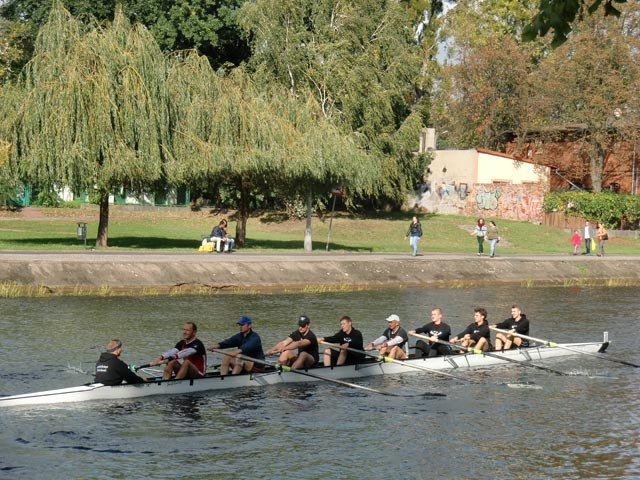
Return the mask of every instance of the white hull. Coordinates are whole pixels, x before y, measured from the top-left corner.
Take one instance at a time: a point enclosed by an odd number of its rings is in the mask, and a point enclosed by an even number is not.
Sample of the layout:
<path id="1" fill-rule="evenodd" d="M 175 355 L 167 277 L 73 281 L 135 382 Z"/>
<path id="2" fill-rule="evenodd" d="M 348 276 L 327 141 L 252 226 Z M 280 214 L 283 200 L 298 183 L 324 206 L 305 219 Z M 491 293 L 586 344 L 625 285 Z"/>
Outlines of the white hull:
<path id="1" fill-rule="evenodd" d="M 179 380 L 157 381 L 140 384 L 109 386 L 97 383 L 75 387 L 10 396 L 0 397 L 0 407 L 77 402 L 93 400 L 105 400 L 126 399 L 158 395 L 185 394 L 197 392 L 245 387 L 258 387 L 286 383 L 320 381 L 319 379 L 292 372 L 275 372 L 222 377 L 215 375 L 193 380 Z M 358 378 L 384 374 L 417 373 L 430 375 L 427 372 L 396 363 L 374 362 L 330 368 L 321 367 L 309 371 L 315 375 L 337 380 Z M 494 357 L 480 354 L 466 354 L 425 359 L 412 359 L 404 362 L 435 370 L 444 370 L 505 364 L 510 362 Z M 492 352 L 493 354 L 524 362 L 535 361 L 577 354 L 561 348 L 541 346 L 503 352 Z M 605 343 L 590 343 L 560 344 L 576 350 L 592 353 L 598 352 Z"/>

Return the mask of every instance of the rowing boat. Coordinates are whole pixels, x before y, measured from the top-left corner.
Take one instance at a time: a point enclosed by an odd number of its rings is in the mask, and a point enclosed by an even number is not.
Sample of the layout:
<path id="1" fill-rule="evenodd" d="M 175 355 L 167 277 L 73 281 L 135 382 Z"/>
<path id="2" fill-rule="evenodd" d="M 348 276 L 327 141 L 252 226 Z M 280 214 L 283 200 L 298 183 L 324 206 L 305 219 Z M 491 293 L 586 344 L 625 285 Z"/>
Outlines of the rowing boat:
<path id="1" fill-rule="evenodd" d="M 108 386 L 98 383 L 93 383 L 75 387 L 24 394 L 0 397 L 0 407 L 21 406 L 102 400 L 117 400 L 159 395 L 173 395 L 247 387 L 260 387 L 279 384 L 318 381 L 318 378 L 302 375 L 298 373 L 270 369 L 261 373 L 221 376 L 217 372 L 198 379 L 172 380 L 155 380 L 140 384 L 123 384 L 115 386 Z M 604 341 L 600 342 L 561 344 L 573 350 L 540 346 L 510 350 L 491 356 L 480 354 L 470 354 L 446 356 L 431 358 L 411 358 L 401 363 L 390 363 L 373 360 L 357 364 L 332 367 L 320 367 L 309 369 L 319 376 L 336 380 L 366 377 L 384 374 L 421 373 L 411 365 L 423 366 L 435 370 L 444 370 L 493 366 L 509 363 L 498 356 L 525 362 L 551 359 L 573 355 L 579 352 L 604 352 L 609 342 L 605 331 Z"/>

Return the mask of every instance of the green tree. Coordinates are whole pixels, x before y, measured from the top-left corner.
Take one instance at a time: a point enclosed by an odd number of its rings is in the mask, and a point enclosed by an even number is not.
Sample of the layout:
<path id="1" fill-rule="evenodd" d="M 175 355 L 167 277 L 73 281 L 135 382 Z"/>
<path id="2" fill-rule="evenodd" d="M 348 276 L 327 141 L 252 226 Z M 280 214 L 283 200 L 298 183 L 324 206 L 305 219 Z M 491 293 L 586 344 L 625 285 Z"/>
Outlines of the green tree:
<path id="1" fill-rule="evenodd" d="M 227 76 L 216 75 L 204 59 L 192 53 L 185 58 L 177 56 L 169 72 L 170 112 L 172 124 L 177 125 L 174 137 L 174 157 L 166 164 L 169 180 L 177 184 L 195 183 L 201 185 L 216 183 L 230 185 L 239 192 L 239 221 L 235 239 L 239 245 L 245 245 L 250 196 L 255 191 L 278 188 L 296 191 L 306 190 L 308 186 L 326 186 L 343 182 L 354 192 L 372 192 L 378 177 L 376 166 L 348 137 L 342 134 L 322 116 L 314 102 L 304 102 L 278 88 L 260 89 L 243 69 L 237 69 Z"/>
<path id="2" fill-rule="evenodd" d="M 461 148 L 469 148 L 479 146 L 500 151 L 513 133 L 521 130 L 522 116 L 530 90 L 528 75 L 533 65 L 530 52 L 521 48 L 511 36 L 504 36 L 486 39 L 486 45 L 475 48 L 468 47 L 462 50 L 457 63 L 443 67 L 440 79 L 434 92 L 433 121 L 440 131 L 447 130 L 449 143 Z"/>
<path id="3" fill-rule="evenodd" d="M 552 140 L 559 129 L 570 128 L 580 131 L 583 139 L 581 152 L 589 159 L 590 179 L 594 191 L 601 192 L 603 173 L 607 159 L 617 142 L 626 140 L 632 142 L 637 138 L 640 121 L 640 102 L 637 94 L 640 84 L 638 25 L 634 15 L 621 18 L 597 14 L 584 21 L 562 46 L 556 49 L 540 66 L 535 72 L 533 95 L 529 99 L 528 129 L 547 132 L 541 139 Z"/>
<path id="4" fill-rule="evenodd" d="M 142 191 L 162 179 L 162 165 L 169 142 L 166 102 L 166 60 L 150 33 L 143 27 L 132 27 L 119 11 L 109 27 L 87 29 L 59 4 L 55 4 L 37 39 L 34 58 L 26 67 L 16 87 L 12 108 L 17 112 L 11 126 L 11 146 L 9 160 L 12 171 L 25 182 L 49 186 L 68 186 L 78 191 L 95 189 L 100 197 L 100 216 L 96 246 L 107 246 L 109 210 L 109 192 L 123 185 L 134 191 Z"/>
<path id="5" fill-rule="evenodd" d="M 212 64 L 216 67 L 228 62 L 238 65 L 249 56 L 249 48 L 236 24 L 236 17 L 238 9 L 245 0 L 99 0 L 62 0 L 63 4 L 73 16 L 86 22 L 95 21 L 101 23 L 110 22 L 114 17 L 117 6 L 121 7 L 123 14 L 133 23 L 140 23 L 150 30 L 163 51 L 172 51 L 194 48 L 208 57 Z M 31 57 L 38 29 L 46 22 L 52 5 L 58 0 L 6 0 L 0 8 L 0 17 L 21 23 L 28 29 L 22 65 Z"/>
<path id="6" fill-rule="evenodd" d="M 293 94 L 302 98 L 313 95 L 323 115 L 347 135 L 354 134 L 358 144 L 378 160 L 383 175 L 382 194 L 400 200 L 417 177 L 421 177 L 423 164 L 413 153 L 417 148 L 421 122 L 413 108 L 418 101 L 417 88 L 421 66 L 422 49 L 413 39 L 412 22 L 404 5 L 388 0 L 358 0 L 350 2 L 335 0 L 258 0 L 244 4 L 241 10 L 241 24 L 250 37 L 253 53 L 250 64 L 263 85 L 276 84 L 288 88 Z"/>
<path id="7" fill-rule="evenodd" d="M 566 41 L 576 19 L 583 20 L 586 12 L 589 15 L 602 12 L 606 16 L 620 17 L 620 12 L 615 4 L 625 4 L 628 0 L 540 0 L 539 10 L 523 33 L 523 39 L 528 40 L 533 40 L 539 36 L 545 36 L 550 30 L 554 31 L 552 46 L 557 47 Z"/>

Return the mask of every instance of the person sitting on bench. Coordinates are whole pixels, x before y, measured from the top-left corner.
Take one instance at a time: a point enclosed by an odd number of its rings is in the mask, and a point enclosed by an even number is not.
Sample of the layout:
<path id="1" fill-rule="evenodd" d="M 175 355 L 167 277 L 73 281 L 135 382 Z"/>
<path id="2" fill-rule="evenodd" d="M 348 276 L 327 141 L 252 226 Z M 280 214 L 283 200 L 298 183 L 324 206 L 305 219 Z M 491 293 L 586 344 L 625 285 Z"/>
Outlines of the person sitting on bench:
<path id="1" fill-rule="evenodd" d="M 216 243 L 216 251 L 220 251 L 221 245 L 224 245 L 223 250 L 225 252 L 231 253 L 233 249 L 234 243 L 234 239 L 228 235 L 227 230 L 227 223 L 226 219 L 222 219 L 218 225 L 214 227 L 211 233 L 211 241 Z"/>

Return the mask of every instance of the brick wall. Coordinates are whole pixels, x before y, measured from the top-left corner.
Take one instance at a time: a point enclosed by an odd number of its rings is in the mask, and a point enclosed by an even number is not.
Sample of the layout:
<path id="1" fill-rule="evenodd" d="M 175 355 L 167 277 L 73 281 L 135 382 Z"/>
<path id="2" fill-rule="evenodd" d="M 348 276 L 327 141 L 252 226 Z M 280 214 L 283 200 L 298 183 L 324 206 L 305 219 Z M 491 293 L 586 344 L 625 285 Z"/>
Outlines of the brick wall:
<path id="1" fill-rule="evenodd" d="M 543 200 L 545 189 L 543 184 L 474 184 L 466 200 L 465 209 L 465 215 L 477 217 L 491 217 L 532 222 L 533 223 L 542 223 L 544 219 Z"/>

